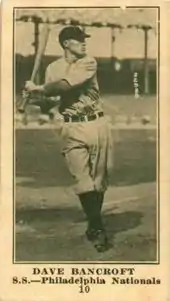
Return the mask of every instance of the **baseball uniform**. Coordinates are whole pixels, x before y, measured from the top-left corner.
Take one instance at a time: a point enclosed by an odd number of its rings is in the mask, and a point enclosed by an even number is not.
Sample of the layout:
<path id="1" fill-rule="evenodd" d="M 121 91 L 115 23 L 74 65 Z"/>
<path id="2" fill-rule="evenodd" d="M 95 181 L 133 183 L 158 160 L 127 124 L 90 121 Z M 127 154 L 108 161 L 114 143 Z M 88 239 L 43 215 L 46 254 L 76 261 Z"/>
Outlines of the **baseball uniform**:
<path id="1" fill-rule="evenodd" d="M 65 157 L 68 167 L 75 180 L 75 191 L 78 196 L 88 222 L 86 233 L 87 238 L 94 243 L 95 248 L 101 253 L 109 248 L 109 242 L 104 227 L 101 215 L 101 211 L 104 198 L 104 193 L 107 187 L 108 181 L 108 173 L 112 165 L 112 141 L 110 124 L 103 112 L 103 103 L 100 96 L 97 78 L 97 63 L 95 59 L 85 54 L 85 38 L 90 36 L 78 27 L 74 26 L 69 26 L 61 30 L 59 37 L 59 41 L 64 50 L 64 56 L 48 66 L 45 77 L 45 84 L 41 86 L 35 86 L 30 83 L 30 89 L 41 91 L 43 99 L 51 97 L 60 97 L 60 101 L 57 108 L 63 119 L 63 125 L 61 131 L 64 143 L 62 152 Z M 50 108 L 53 104 L 45 101 L 41 106 L 41 112 L 49 112 Z M 53 107 L 54 121 L 56 116 L 56 111 Z"/>
<path id="2" fill-rule="evenodd" d="M 106 191 L 108 180 L 108 171 L 112 165 L 112 143 L 110 125 L 103 113 L 103 103 L 100 96 L 96 73 L 97 73 L 97 61 L 92 57 L 86 56 L 69 63 L 67 58 L 63 57 L 49 65 L 46 71 L 44 90 L 48 94 L 55 93 L 59 93 L 61 97 L 59 108 L 59 112 L 63 115 L 65 121 L 63 125 L 62 134 L 65 146 L 62 151 L 66 159 L 68 167 L 76 183 L 75 188 L 76 194 L 81 194 L 85 192 L 94 190 L 99 191 Z M 60 87 L 56 92 L 55 87 L 62 79 L 68 83 L 68 90 L 62 91 Z"/>

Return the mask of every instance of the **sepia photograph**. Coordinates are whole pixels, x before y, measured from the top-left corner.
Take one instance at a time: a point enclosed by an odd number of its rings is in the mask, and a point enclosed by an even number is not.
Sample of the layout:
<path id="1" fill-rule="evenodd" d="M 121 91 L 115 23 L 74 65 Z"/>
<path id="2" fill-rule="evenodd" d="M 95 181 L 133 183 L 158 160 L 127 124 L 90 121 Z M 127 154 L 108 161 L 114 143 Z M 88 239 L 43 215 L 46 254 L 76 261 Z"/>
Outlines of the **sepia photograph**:
<path id="1" fill-rule="evenodd" d="M 159 46 L 159 7 L 134 7 L 116 7 L 44 7 L 17 7 L 13 9 L 13 186 L 13 263 L 49 263 L 53 262 L 74 263 L 147 263 L 159 264 Z"/>

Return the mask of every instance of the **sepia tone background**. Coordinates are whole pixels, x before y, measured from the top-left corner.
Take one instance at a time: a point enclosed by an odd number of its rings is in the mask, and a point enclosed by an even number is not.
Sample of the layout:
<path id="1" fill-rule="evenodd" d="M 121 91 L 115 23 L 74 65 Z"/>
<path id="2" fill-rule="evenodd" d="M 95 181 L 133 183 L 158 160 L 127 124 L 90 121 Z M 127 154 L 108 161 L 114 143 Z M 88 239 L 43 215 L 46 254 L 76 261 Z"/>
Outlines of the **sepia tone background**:
<path id="1" fill-rule="evenodd" d="M 106 114 L 110 116 L 112 124 L 114 147 L 114 159 L 115 163 L 111 178 L 111 185 L 107 193 L 104 209 L 104 218 L 109 234 L 114 245 L 113 249 L 102 255 L 97 254 L 84 238 L 85 218 L 71 187 L 72 181 L 60 153 L 61 142 L 56 130 L 48 124 L 38 125 L 39 110 L 32 106 L 28 106 L 25 118 L 22 122 L 16 111 L 16 201 L 15 205 L 16 219 L 15 254 L 14 258 L 17 262 L 22 261 L 84 261 L 155 262 L 158 258 L 157 250 L 156 211 L 157 204 L 156 177 L 157 98 L 157 94 L 158 40 L 158 10 L 153 8 L 89 8 L 90 9 L 52 9 L 48 11 L 51 30 L 50 36 L 39 73 L 36 82 L 43 83 L 45 67 L 63 53 L 57 41 L 57 34 L 62 27 L 69 24 L 81 25 L 91 36 L 88 42 L 88 52 L 97 58 L 98 66 L 98 76 L 101 93 L 104 101 Z M 14 40 L 14 71 L 15 101 L 19 101 L 25 81 L 30 78 L 39 37 L 44 21 L 44 12 L 40 10 L 17 9 L 15 13 Z M 136 72 L 139 91 L 139 96 L 135 94 L 134 77 Z"/>

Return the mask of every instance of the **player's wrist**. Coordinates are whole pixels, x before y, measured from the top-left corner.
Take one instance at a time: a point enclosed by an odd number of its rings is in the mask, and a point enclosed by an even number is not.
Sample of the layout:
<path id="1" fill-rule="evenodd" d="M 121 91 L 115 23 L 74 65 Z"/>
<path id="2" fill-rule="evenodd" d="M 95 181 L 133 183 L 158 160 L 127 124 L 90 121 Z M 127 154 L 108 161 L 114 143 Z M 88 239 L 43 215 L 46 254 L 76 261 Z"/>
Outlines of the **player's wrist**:
<path id="1" fill-rule="evenodd" d="M 36 88 L 37 91 L 44 92 L 45 91 L 44 86 L 45 85 L 37 85 Z"/>

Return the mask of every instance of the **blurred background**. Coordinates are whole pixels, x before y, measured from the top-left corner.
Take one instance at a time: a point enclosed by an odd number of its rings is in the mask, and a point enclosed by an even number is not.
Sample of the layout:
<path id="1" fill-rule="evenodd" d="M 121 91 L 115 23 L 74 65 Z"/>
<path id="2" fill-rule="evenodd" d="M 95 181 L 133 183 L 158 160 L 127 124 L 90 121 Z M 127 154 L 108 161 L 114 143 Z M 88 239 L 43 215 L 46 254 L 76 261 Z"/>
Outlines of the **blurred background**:
<path id="1" fill-rule="evenodd" d="M 158 12 L 157 8 L 144 8 L 120 7 L 114 8 L 89 8 L 47 9 L 43 10 L 39 9 L 19 9 L 15 10 L 15 39 L 14 43 L 15 61 L 15 87 L 18 98 L 24 86 L 25 81 L 30 78 L 39 42 L 39 38 L 44 22 L 49 22 L 50 29 L 50 35 L 39 72 L 36 81 L 41 84 L 44 80 L 44 76 L 47 65 L 59 57 L 63 54 L 62 49 L 58 42 L 58 34 L 63 27 L 71 24 L 81 26 L 92 36 L 87 41 L 87 47 L 88 53 L 96 58 L 98 63 L 98 79 L 101 92 L 110 104 L 111 100 L 117 114 L 116 119 L 122 114 L 120 111 L 123 109 L 123 116 L 127 116 L 130 106 L 133 110 L 130 114 L 132 119 L 136 117 L 132 115 L 148 115 L 151 122 L 155 123 L 156 111 L 157 71 L 158 37 Z M 147 98 L 147 102 L 142 101 Z M 134 107 L 137 107 L 134 112 Z"/>

